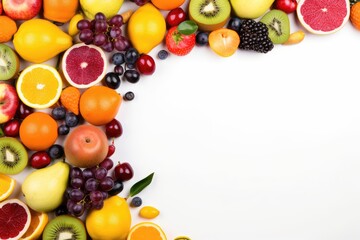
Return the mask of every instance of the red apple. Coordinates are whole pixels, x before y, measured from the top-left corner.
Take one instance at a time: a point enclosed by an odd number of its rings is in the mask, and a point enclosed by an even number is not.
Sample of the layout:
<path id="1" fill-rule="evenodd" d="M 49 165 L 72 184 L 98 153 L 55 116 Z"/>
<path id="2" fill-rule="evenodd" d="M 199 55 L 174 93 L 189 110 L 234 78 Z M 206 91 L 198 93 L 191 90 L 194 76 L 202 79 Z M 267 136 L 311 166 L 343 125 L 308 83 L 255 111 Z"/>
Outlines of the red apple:
<path id="1" fill-rule="evenodd" d="M 275 0 L 274 7 L 276 9 L 281 10 L 289 14 L 295 11 L 297 7 L 297 0 Z"/>
<path id="2" fill-rule="evenodd" d="M 82 168 L 90 168 L 96 166 L 106 158 L 108 151 L 108 140 L 103 130 L 93 125 L 89 124 L 81 125 L 74 128 L 66 137 L 64 142 L 64 146 L 65 158 L 71 165 Z"/>
<path id="3" fill-rule="evenodd" d="M 38 15 L 42 7 L 42 0 L 2 0 L 3 9 L 6 15 L 13 19 L 14 20 L 28 20 L 33 18 Z"/>
<path id="4" fill-rule="evenodd" d="M 14 117 L 16 113 L 19 103 L 19 98 L 16 91 L 15 87 L 7 83 L 0 83 L 0 123 L 4 123 L 8 121 Z"/>

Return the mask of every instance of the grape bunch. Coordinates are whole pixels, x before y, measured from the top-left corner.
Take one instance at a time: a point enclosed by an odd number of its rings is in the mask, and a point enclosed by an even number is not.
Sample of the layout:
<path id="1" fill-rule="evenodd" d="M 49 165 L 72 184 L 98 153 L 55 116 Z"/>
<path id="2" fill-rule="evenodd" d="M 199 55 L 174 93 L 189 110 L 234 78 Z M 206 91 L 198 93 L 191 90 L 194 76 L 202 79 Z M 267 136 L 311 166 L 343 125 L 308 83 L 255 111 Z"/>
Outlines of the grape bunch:
<path id="1" fill-rule="evenodd" d="M 121 27 L 123 26 L 123 17 L 119 14 L 116 15 L 107 20 L 106 16 L 103 13 L 99 12 L 95 14 L 95 15 L 93 20 L 83 19 L 77 23 L 77 27 L 79 31 L 79 40 L 87 44 L 93 44 L 97 46 L 102 48 L 105 52 L 111 52 L 115 49 L 119 51 L 124 51 L 128 49 L 131 45 L 129 39 L 123 35 Z"/>
<path id="2" fill-rule="evenodd" d="M 104 202 L 104 200 L 108 198 L 115 185 L 114 179 L 109 175 L 108 176 L 108 172 L 113 166 L 113 161 L 109 158 L 105 158 L 98 166 L 91 168 L 87 168 L 83 169 L 76 167 L 72 167 L 70 171 L 69 182 L 65 195 L 66 195 L 66 206 L 68 213 L 78 217 L 82 216 L 86 210 L 95 209 L 102 209 Z"/>

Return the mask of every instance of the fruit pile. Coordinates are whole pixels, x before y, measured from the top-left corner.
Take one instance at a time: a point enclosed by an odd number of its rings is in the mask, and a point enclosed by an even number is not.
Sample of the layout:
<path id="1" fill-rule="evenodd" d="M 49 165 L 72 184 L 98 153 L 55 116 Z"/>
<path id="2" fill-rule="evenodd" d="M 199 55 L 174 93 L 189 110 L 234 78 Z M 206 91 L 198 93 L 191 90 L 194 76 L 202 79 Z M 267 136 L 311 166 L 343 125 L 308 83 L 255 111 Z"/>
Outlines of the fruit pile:
<path id="1" fill-rule="evenodd" d="M 156 69 L 156 59 L 165 60 L 169 55 L 186 56 L 196 47 L 208 46 L 217 56 L 230 57 L 237 51 L 270 52 L 280 44 L 286 45 L 300 43 L 306 34 L 330 34 L 339 31 L 349 20 L 356 30 L 360 30 L 360 3 L 356 0 L 251 0 L 221 0 L 128 0 L 132 10 L 122 11 L 123 0 L 74 0 L 64 1 L 38 0 L 23 0 L 22 7 L 16 0 L 1 0 L 0 8 L 0 173 L 0 239 L 57 239 L 64 235 L 69 239 L 120 239 L 135 240 L 168 239 L 160 226 L 150 221 L 159 215 L 159 210 L 151 206 L 142 206 L 142 199 L 137 195 L 152 182 L 154 172 L 141 179 L 131 186 L 125 184 L 134 177 L 134 170 L 129 162 L 115 162 L 113 158 L 116 151 L 115 141 L 122 136 L 123 130 L 118 114 L 123 101 L 132 101 L 136 95 L 132 92 L 121 93 L 121 83 L 125 81 L 135 85 L 142 76 L 152 75 Z M 17 175 L 25 172 L 29 173 L 21 184 L 22 198 L 11 197 L 15 188 Z M 146 220 L 132 226 L 130 207 L 139 209 L 139 216 Z M 292 31 L 289 14 L 295 15 L 302 26 L 302 30 Z M 129 187 L 129 195 L 121 196 L 125 187 Z M 156 46 L 163 46 L 158 53 L 153 52 Z M 190 238 L 177 236 L 177 240 Z M 54 59 L 57 64 L 47 64 Z"/>

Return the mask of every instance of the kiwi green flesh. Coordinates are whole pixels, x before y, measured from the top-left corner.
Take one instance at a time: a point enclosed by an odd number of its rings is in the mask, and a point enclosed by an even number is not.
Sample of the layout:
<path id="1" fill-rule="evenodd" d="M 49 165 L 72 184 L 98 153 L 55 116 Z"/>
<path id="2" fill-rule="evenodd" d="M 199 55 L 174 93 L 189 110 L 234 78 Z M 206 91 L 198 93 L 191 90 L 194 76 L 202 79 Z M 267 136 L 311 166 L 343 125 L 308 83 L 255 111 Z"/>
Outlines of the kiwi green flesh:
<path id="1" fill-rule="evenodd" d="M 226 23 L 230 16 L 231 8 L 230 4 L 228 0 L 191 0 L 189 4 L 189 16 L 191 20 L 195 21 L 198 25 L 200 30 L 207 31 L 211 31 L 223 27 Z"/>
<path id="2" fill-rule="evenodd" d="M 9 137 L 4 137 L 0 138 L 0 173 L 12 175 L 17 174 L 24 170 L 27 165 L 28 161 L 28 156 L 27 151 L 20 141 L 19 143 L 19 141 L 15 138 Z"/>
<path id="3" fill-rule="evenodd" d="M 84 226 L 82 222 L 78 219 L 74 217 L 66 215 L 61 215 L 51 220 L 46 226 L 43 233 L 43 240 L 81 240 L 86 239 L 86 231 Z"/>
<path id="4" fill-rule="evenodd" d="M 18 58 L 15 52 L 8 46 L 4 44 L 0 44 L 0 80 L 8 80 L 13 79 L 18 72 L 19 71 L 20 63 Z"/>
<path id="5" fill-rule="evenodd" d="M 274 9 L 275 10 L 271 10 L 264 15 L 260 20 L 262 22 L 267 26 L 269 33 L 269 37 L 274 44 L 281 44 L 287 41 L 290 35 L 290 22 L 287 14 L 283 11 Z"/>

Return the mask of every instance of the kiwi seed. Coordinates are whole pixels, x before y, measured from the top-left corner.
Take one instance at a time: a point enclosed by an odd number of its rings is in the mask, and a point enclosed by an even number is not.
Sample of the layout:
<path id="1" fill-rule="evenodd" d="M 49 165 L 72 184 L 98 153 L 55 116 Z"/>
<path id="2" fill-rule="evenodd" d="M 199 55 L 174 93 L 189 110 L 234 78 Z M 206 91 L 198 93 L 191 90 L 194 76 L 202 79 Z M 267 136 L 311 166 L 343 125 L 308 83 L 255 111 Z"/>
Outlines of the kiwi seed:
<path id="1" fill-rule="evenodd" d="M 18 74 L 20 67 L 20 62 L 18 57 L 14 50 L 8 46 L 4 44 L 0 44 L 0 80 L 10 80 L 14 78 Z"/>
<path id="2" fill-rule="evenodd" d="M 75 217 L 68 215 L 60 215 L 51 220 L 46 226 L 44 230 L 42 239 L 45 240 L 64 240 L 62 239 L 71 240 L 83 240 L 87 238 L 85 227 L 82 221 L 79 219 Z"/>
<path id="3" fill-rule="evenodd" d="M 269 33 L 269 37 L 274 44 L 281 44 L 287 41 L 290 35 L 290 22 L 287 14 L 280 10 L 275 9 L 268 11 L 260 20 L 260 22 L 263 22 L 267 26 Z"/>
<path id="4" fill-rule="evenodd" d="M 27 165 L 28 161 L 28 156 L 27 151 L 21 142 L 15 138 L 11 137 L 3 137 L 1 138 L 0 139 L 0 173 L 11 175 L 17 174 L 21 172 Z"/>

